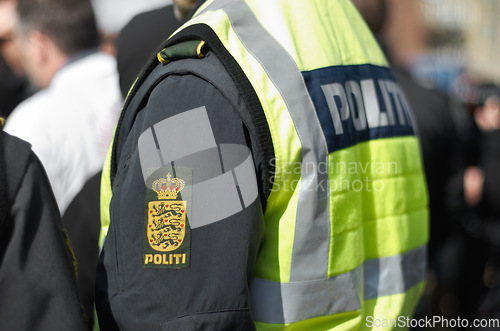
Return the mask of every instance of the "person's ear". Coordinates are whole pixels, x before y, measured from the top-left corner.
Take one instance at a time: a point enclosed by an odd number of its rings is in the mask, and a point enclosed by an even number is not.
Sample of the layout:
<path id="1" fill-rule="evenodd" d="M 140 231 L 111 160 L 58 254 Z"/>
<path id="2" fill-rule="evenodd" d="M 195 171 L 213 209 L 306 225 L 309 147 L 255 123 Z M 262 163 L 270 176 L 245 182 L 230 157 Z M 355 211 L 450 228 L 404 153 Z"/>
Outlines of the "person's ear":
<path id="1" fill-rule="evenodd" d="M 32 52 L 28 58 L 32 59 L 36 65 L 43 65 L 49 61 L 50 54 L 52 45 L 52 41 L 45 35 L 38 31 L 33 31 L 29 33 L 28 39 L 31 46 L 29 50 L 24 50 L 27 51 Z"/>

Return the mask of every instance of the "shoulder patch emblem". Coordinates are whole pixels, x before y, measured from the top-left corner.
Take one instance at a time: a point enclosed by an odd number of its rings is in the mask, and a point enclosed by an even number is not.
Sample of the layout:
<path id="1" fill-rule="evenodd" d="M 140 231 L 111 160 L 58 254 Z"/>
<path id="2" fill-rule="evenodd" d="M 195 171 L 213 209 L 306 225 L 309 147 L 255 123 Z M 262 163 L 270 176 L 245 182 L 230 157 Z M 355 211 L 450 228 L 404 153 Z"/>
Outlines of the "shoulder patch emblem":
<path id="1" fill-rule="evenodd" d="M 187 201 L 183 200 L 181 192 L 186 186 L 186 182 L 180 178 L 173 178 L 171 173 L 167 171 L 167 174 L 154 180 L 148 180 L 151 190 L 149 196 L 153 198 L 153 192 L 157 200 L 146 199 L 146 221 L 144 251 L 144 267 L 159 268 L 185 268 L 189 266 L 190 255 L 190 229 L 189 222 L 187 218 Z"/>

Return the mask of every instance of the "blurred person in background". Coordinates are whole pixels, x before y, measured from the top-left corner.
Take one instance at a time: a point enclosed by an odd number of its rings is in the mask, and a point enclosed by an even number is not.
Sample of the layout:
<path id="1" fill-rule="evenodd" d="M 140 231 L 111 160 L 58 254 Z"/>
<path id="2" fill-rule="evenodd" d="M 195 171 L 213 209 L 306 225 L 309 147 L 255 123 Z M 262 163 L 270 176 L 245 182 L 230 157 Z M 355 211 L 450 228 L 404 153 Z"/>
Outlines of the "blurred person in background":
<path id="1" fill-rule="evenodd" d="M 16 20 L 16 16 L 15 9 L 17 0 L 0 0 L 0 116 L 6 118 L 15 107 L 22 101 L 34 93 L 36 89 L 26 76 L 21 63 L 19 51 L 14 42 L 14 28 Z"/>
<path id="2" fill-rule="evenodd" d="M 145 1 L 129 0 L 91 0 L 92 5 L 95 13 L 98 30 L 101 40 L 100 50 L 112 55 L 116 55 L 115 40 L 122 28 L 137 14 L 164 6 L 171 3 L 171 0 L 149 0 Z"/>
<path id="3" fill-rule="evenodd" d="M 76 285 L 74 259 L 68 239 L 61 222 L 59 211 L 46 174 L 42 165 L 28 143 L 4 132 L 0 122 L 0 299 L 0 330 L 26 331 L 37 330 L 45 331 L 62 330 L 83 331 L 88 329 L 85 320 Z"/>
<path id="4" fill-rule="evenodd" d="M 94 271 L 98 250 L 99 214 L 98 209 L 99 183 L 100 173 L 122 102 L 119 90 L 115 58 L 98 50 L 99 39 L 93 11 L 89 0 L 19 0 L 17 6 L 18 22 L 16 28 L 16 36 L 23 66 L 30 79 L 41 88 L 39 92 L 19 104 L 6 121 L 5 131 L 28 141 L 46 169 L 57 203 L 74 250 L 79 270 L 78 285 L 87 316 L 92 316 Z M 89 181 L 93 184 L 85 198 L 75 200 Z M 84 217 L 88 211 L 93 211 L 93 218 Z M 73 210 L 71 216 L 66 217 L 68 210 Z M 89 195 L 93 200 L 84 199 Z"/>
<path id="5" fill-rule="evenodd" d="M 166 40 L 170 35 L 186 21 L 189 15 L 196 5 L 196 0 L 173 0 L 173 4 L 168 5 L 157 9 L 139 14 L 126 24 L 117 37 L 115 44 L 116 49 L 118 70 L 120 78 L 120 88 L 124 98 L 143 67 L 147 62 L 151 55 L 157 51 L 162 41 Z"/>
<path id="6" fill-rule="evenodd" d="M 463 103 L 433 88 L 424 87 L 413 78 L 407 68 L 392 64 L 391 69 L 396 79 L 408 98 L 416 120 L 421 144 L 424 166 L 429 193 L 430 218 L 429 267 L 427 288 L 418 311 L 417 317 L 424 315 L 454 317 L 457 313 L 458 292 L 462 292 L 459 269 L 465 253 L 462 246 L 462 220 L 467 207 L 463 198 L 463 175 L 466 167 L 472 162 L 475 145 L 476 132 L 472 117 Z M 384 37 L 384 29 L 391 11 L 389 4 L 386 0 L 352 0 L 357 7 L 381 45 L 389 59 L 391 46 Z"/>
<path id="7" fill-rule="evenodd" d="M 474 211 L 469 224 L 466 228 L 472 237 L 467 243 L 467 250 L 470 260 L 476 260 L 476 274 L 463 281 L 464 286 L 474 282 L 479 285 L 472 287 L 467 287 L 466 298 L 469 302 L 465 309 L 474 311 L 477 318 L 500 318 L 500 164 L 500 88 L 493 83 L 487 84 L 481 84 L 478 88 L 479 101 L 474 110 L 474 119 L 480 131 L 478 150 L 478 157 L 476 165 L 467 168 L 464 178 L 465 198 Z M 463 272 L 467 272 L 469 265 L 463 265 Z"/>

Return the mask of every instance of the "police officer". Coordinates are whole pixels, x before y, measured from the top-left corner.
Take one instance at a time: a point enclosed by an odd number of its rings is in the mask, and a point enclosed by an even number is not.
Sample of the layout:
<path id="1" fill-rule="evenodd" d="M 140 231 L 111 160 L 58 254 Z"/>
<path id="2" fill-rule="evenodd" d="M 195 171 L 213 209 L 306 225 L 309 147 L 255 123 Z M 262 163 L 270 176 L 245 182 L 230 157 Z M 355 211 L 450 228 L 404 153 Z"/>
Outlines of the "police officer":
<path id="1" fill-rule="evenodd" d="M 97 274 L 97 309 L 100 326 L 106 329 L 133 329 L 232 330 L 296 328 L 310 330 L 370 328 L 381 321 L 411 316 L 424 286 L 428 222 L 427 197 L 418 143 L 409 106 L 393 77 L 379 47 L 350 1 L 342 0 L 273 1 L 253 0 L 215 0 L 205 2 L 185 25 L 166 42 L 135 83 L 125 103 L 105 168 L 102 187 L 103 247 Z"/>

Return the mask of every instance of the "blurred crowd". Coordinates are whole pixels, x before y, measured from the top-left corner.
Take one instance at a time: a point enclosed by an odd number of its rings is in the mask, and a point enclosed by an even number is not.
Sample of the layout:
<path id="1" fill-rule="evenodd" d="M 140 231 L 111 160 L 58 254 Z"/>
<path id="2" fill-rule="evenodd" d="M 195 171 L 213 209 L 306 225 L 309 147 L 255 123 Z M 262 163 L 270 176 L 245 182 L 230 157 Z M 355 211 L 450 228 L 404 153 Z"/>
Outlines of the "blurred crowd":
<path id="1" fill-rule="evenodd" d="M 500 250 L 500 208 L 500 179 L 498 171 L 500 164 L 500 87 L 493 82 L 476 77 L 465 67 L 456 69 L 450 88 L 441 88 L 440 82 L 413 75 L 421 54 L 404 65 L 395 60 L 392 69 L 397 80 L 410 101 L 418 127 L 429 194 L 430 218 L 430 240 L 428 248 L 428 273 L 426 290 L 414 318 L 439 316 L 449 319 L 463 318 L 468 320 L 500 317 Z M 391 1 L 353 0 L 382 46 L 391 63 L 392 48 L 398 46 L 386 41 L 384 30 L 391 14 Z"/>
<path id="2" fill-rule="evenodd" d="M 193 9 L 194 3 L 183 7 L 183 0 L 175 10 L 170 1 L 105 1 L 75 0 L 67 1 L 67 10 L 60 5 L 61 1 L 0 0 L 0 116 L 6 120 L 5 131 L 29 142 L 46 170 L 62 217 L 62 223 L 68 232 L 80 273 L 78 288 L 88 316 L 92 316 L 93 294 L 93 267 L 97 258 L 99 227 L 99 188 L 100 172 L 124 98 L 148 57 L 155 54 L 157 45 L 179 27 Z M 407 68 L 394 64 L 393 71 L 411 104 L 419 130 L 430 198 L 431 232 L 428 254 L 429 266 L 426 291 L 417 312 L 417 317 L 436 316 L 470 318 L 500 318 L 500 171 L 500 88 L 495 82 L 478 80 L 464 69 L 455 79 L 453 92 L 448 93 L 424 86 L 414 79 Z M 391 46 L 380 34 L 389 11 L 384 1 L 353 0 L 378 38 L 389 59 Z M 69 22 L 82 22 L 78 29 L 69 29 Z M 39 13 L 43 6 L 49 8 L 43 16 Z"/>

